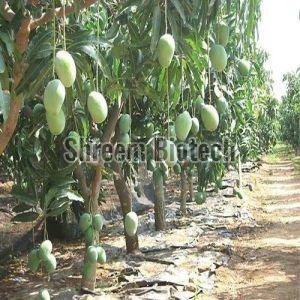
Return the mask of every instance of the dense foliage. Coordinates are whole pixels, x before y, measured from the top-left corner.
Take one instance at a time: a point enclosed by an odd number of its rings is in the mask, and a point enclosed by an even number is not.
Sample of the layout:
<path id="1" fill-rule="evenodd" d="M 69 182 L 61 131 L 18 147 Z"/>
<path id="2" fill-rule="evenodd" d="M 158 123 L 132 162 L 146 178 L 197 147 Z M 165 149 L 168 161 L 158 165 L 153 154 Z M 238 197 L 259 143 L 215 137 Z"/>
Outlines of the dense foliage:
<path id="1" fill-rule="evenodd" d="M 300 100 L 299 102 L 300 96 L 300 77 L 299 73 L 290 73 L 285 75 L 284 80 L 287 86 L 287 91 L 286 95 L 282 99 L 280 119 L 282 139 L 293 146 L 296 150 L 300 145 Z"/>
<path id="2" fill-rule="evenodd" d="M 151 150 L 156 136 L 167 140 L 166 158 L 157 160 L 157 153 L 153 152 L 147 169 L 153 173 L 156 196 L 163 204 L 163 188 L 170 171 L 181 174 L 183 181 L 186 174 L 192 182 L 197 176 L 198 184 L 197 203 L 201 204 L 206 198 L 206 187 L 211 184 L 217 190 L 221 185 L 226 168 L 233 166 L 239 169 L 240 162 L 258 157 L 275 143 L 275 124 L 277 112 L 277 102 L 272 98 L 270 77 L 264 69 L 265 55 L 256 45 L 256 31 L 260 13 L 260 0 L 240 1 L 223 1 L 207 0 L 181 1 L 177 0 L 163 1 L 101 1 L 82 12 L 83 4 L 97 1 L 70 1 L 67 12 L 72 12 L 65 18 L 53 18 L 53 7 L 60 6 L 59 1 L 36 6 L 34 1 L 9 1 L 15 14 L 12 19 L 0 19 L 0 107 L 3 136 L 0 135 L 0 147 L 14 113 L 14 103 L 20 103 L 21 114 L 13 135 L 0 162 L 15 181 L 14 194 L 22 205 L 15 220 L 22 221 L 32 221 L 41 216 L 45 220 L 50 217 L 58 217 L 67 212 L 73 202 L 84 202 L 85 210 L 90 213 L 90 218 L 97 212 L 102 200 L 100 190 L 102 177 L 113 180 L 120 198 L 124 219 L 127 248 L 137 248 L 137 216 L 131 213 L 132 199 L 131 182 L 135 185 L 137 195 L 141 195 L 139 169 L 141 164 L 138 157 L 120 164 L 105 161 L 101 158 L 93 162 L 75 160 L 71 163 L 65 161 L 63 141 L 68 137 L 80 136 L 81 143 L 76 146 L 82 158 L 89 158 L 82 148 L 88 141 L 120 143 L 126 146 L 133 142 L 142 142 Z M 193 143 L 229 145 L 233 152 L 226 157 L 216 149 L 212 149 L 219 160 L 191 161 L 192 142 L 184 145 L 184 157 L 180 162 L 170 158 L 170 145 L 193 138 Z M 66 95 L 62 92 L 58 110 L 63 116 L 58 129 L 49 118 L 49 111 L 56 112 L 56 107 L 51 107 L 44 93 L 46 85 L 57 76 L 66 88 Z M 74 83 L 65 77 L 68 69 L 61 71 L 56 52 L 63 49 L 67 50 L 74 60 L 76 67 L 76 79 Z M 38 18 L 42 13 L 50 15 L 47 21 L 36 26 Z M 27 18 L 31 18 L 30 32 L 26 36 L 26 22 Z M 96 232 L 88 244 L 98 241 Z M 162 224 L 156 223 L 156 229 L 163 229 Z M 155 212 L 162 214 L 163 206 Z M 73 70 L 69 75 L 75 79 Z M 102 94 L 90 94 L 94 91 Z"/>

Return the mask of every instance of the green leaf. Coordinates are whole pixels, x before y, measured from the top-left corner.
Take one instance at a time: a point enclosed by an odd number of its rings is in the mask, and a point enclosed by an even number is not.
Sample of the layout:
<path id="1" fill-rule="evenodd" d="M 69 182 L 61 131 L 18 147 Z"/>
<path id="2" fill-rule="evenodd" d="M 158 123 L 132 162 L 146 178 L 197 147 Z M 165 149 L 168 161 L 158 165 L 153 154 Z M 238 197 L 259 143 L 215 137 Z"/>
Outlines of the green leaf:
<path id="1" fill-rule="evenodd" d="M 14 222 L 32 222 L 38 218 L 39 214 L 35 212 L 25 212 L 20 214 L 19 214 L 12 218 L 11 221 Z"/>
<path id="2" fill-rule="evenodd" d="M 55 217 L 60 215 L 69 209 L 69 204 L 70 203 L 66 202 L 65 203 L 58 207 L 54 209 L 47 213 L 47 217 Z"/>
<path id="3" fill-rule="evenodd" d="M 14 49 L 13 41 L 8 34 L 4 32 L 0 32 L 0 38 L 5 44 L 8 52 L 10 56 L 12 56 Z"/>
<path id="4" fill-rule="evenodd" d="M 22 203 L 17 205 L 11 210 L 14 211 L 12 212 L 19 213 L 27 211 L 33 207 L 30 205 L 24 204 L 26 203 Z"/>
<path id="5" fill-rule="evenodd" d="M 171 1 L 175 7 L 183 21 L 184 24 L 186 24 L 186 18 L 183 7 L 182 7 L 181 3 L 177 0 L 171 0 Z"/>
<path id="6" fill-rule="evenodd" d="M 157 44 L 159 39 L 161 24 L 161 10 L 159 5 L 157 5 L 154 9 L 153 13 L 152 24 L 152 34 L 150 48 L 151 52 L 154 53 L 156 49 Z"/>
<path id="7" fill-rule="evenodd" d="M 98 63 L 100 68 L 103 73 L 103 74 L 107 79 L 112 80 L 112 76 L 109 65 L 108 64 L 104 57 L 99 52 L 98 57 L 99 57 L 98 59 Z"/>
<path id="8" fill-rule="evenodd" d="M 21 189 L 19 187 L 15 186 L 12 191 L 12 194 L 19 202 L 24 203 L 31 206 L 36 206 L 38 201 L 37 200 L 34 196 L 30 195 Z"/>
<path id="9" fill-rule="evenodd" d="M 1 112 L 3 116 L 3 118 L 5 123 L 7 119 L 9 114 L 10 106 L 10 95 L 7 93 L 3 93 L 5 92 L 1 90 L 1 82 L 0 85 L 0 112 Z"/>
<path id="10" fill-rule="evenodd" d="M 0 73 L 4 73 L 4 72 L 6 68 L 2 52 L 1 47 L 0 50 Z"/>

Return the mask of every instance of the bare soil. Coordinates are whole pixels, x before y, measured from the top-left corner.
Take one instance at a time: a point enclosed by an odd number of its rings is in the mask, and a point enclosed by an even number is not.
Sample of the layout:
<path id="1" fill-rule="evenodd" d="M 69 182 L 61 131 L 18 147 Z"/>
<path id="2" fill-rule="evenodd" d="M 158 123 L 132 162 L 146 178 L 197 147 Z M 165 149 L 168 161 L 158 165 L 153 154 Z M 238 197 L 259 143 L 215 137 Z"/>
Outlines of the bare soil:
<path id="1" fill-rule="evenodd" d="M 217 272 L 218 283 L 214 295 L 209 299 L 265 299 L 296 300 L 300 299 L 300 176 L 297 164 L 282 153 L 280 159 L 267 158 L 262 168 L 258 173 L 251 176 L 254 184 L 255 195 L 250 198 L 253 213 L 261 229 L 245 234 L 241 232 L 234 241 L 232 258 L 228 266 L 219 268 Z"/>
<path id="2" fill-rule="evenodd" d="M 54 240 L 54 251 L 58 264 L 57 270 L 49 277 L 41 273 L 33 274 L 28 271 L 26 254 L 13 259 L 0 267 L 0 299 L 33 299 L 41 288 L 48 288 L 53 299 L 171 299 L 270 299 L 291 300 L 300 299 L 300 173 L 294 159 L 286 158 L 285 150 L 279 156 L 266 158 L 261 169 L 257 172 L 244 174 L 244 184 L 251 183 L 254 193 L 244 186 L 245 199 L 239 199 L 233 196 L 232 182 L 237 178 L 236 174 L 227 174 L 228 187 L 218 193 L 211 192 L 205 204 L 200 206 L 188 202 L 188 215 L 184 217 L 179 214 L 179 180 L 174 177 L 168 184 L 166 205 L 168 229 L 163 233 L 154 231 L 154 213 L 152 209 L 139 216 L 139 234 L 141 254 L 126 256 L 121 218 L 117 218 L 118 201 L 111 185 L 104 192 L 110 199 L 102 208 L 111 211 L 113 217 L 108 223 L 101 235 L 101 242 L 107 253 L 108 262 L 98 267 L 97 274 L 97 295 L 82 295 L 80 288 L 81 273 L 85 248 L 82 241 L 67 243 Z M 9 223 L 11 215 L 3 210 L 0 214 L 0 248 L 10 244 L 31 226 Z M 9 190 L 1 189 L 0 207 L 11 207 L 14 200 L 9 197 Z"/>

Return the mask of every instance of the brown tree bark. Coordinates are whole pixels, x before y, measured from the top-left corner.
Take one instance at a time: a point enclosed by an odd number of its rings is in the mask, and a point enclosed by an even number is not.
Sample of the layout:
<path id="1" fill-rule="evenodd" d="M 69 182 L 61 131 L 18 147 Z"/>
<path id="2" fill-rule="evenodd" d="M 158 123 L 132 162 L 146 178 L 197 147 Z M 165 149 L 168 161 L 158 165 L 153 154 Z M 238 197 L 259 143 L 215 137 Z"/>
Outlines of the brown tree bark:
<path id="1" fill-rule="evenodd" d="M 194 185 L 193 176 L 191 175 L 189 175 L 188 178 L 189 191 L 190 199 L 191 202 L 194 201 Z"/>
<path id="2" fill-rule="evenodd" d="M 130 190 L 125 181 L 124 176 L 123 176 L 121 167 L 117 161 L 114 161 L 112 165 L 113 165 L 114 175 L 114 183 L 120 202 L 123 215 L 123 222 L 125 221 L 125 217 L 127 213 L 129 213 L 132 209 L 132 195 Z M 139 249 L 138 235 L 136 233 L 136 235 L 132 237 L 128 236 L 126 232 L 124 226 L 124 232 L 126 244 L 126 249 L 127 253 L 134 253 L 138 251 Z"/>
<path id="3" fill-rule="evenodd" d="M 180 205 L 180 212 L 184 215 L 186 215 L 187 212 L 186 207 L 186 203 L 188 195 L 188 185 L 186 172 L 183 170 L 182 169 L 181 176 L 181 188 Z"/>
<path id="4" fill-rule="evenodd" d="M 40 18 L 33 19 L 29 16 L 25 17 L 20 23 L 21 25 L 16 35 L 16 47 L 21 55 L 26 52 L 28 46 L 30 33 L 38 27 L 44 25 L 53 20 L 54 16 L 61 17 L 63 13 L 62 7 L 60 7 L 55 10 L 55 14 L 51 12 L 44 13 Z M 18 95 L 14 98 L 10 100 L 10 109 L 7 121 L 5 123 L 0 130 L 0 155 L 4 152 L 8 144 L 12 137 L 17 125 L 21 108 L 23 107 L 23 102 L 24 100 L 22 95 Z M 0 6 L 0 12 L 4 19 L 11 23 L 16 15 L 14 11 L 9 7 L 9 1 L 1 1 Z M 15 90 L 22 78 L 24 74 L 24 69 L 23 72 L 19 73 L 17 79 L 14 73 L 14 82 L 12 90 L 10 92 L 11 95 L 15 95 Z M 80 5 L 79 10 L 82 10 L 87 8 L 96 2 L 96 0 L 86 0 Z M 65 11 L 66 15 L 73 13 L 79 8 L 75 4 L 70 6 L 66 6 Z M 19 63 L 17 62 L 14 70 L 19 69 Z"/>
<path id="5" fill-rule="evenodd" d="M 165 207 L 165 200 L 164 187 L 163 176 L 162 172 L 158 167 L 153 173 L 153 179 L 155 195 L 155 203 L 154 207 L 155 211 L 155 230 L 157 231 L 161 231 L 166 229 Z"/>

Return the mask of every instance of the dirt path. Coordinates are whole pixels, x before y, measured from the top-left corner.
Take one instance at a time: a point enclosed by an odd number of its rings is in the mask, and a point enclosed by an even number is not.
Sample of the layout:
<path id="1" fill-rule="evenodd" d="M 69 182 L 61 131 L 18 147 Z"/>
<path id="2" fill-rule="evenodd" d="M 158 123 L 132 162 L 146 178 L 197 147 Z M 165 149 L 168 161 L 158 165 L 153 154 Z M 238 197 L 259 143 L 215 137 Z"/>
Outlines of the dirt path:
<path id="1" fill-rule="evenodd" d="M 215 299 L 272 299 L 289 300 L 300 299 L 300 173 L 295 160 L 287 159 L 283 152 L 275 157 L 268 157 L 261 170 L 252 176 L 255 192 L 254 200 L 252 195 L 251 205 L 259 227 L 249 233 L 240 232 L 234 243 L 234 255 L 227 268 L 223 267 L 218 270 L 218 277 L 223 279 L 218 283 Z"/>

